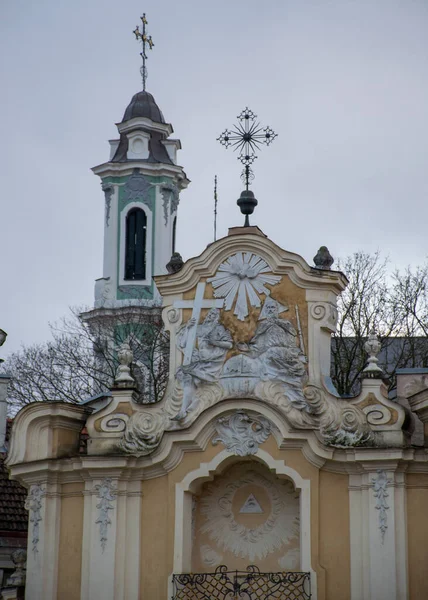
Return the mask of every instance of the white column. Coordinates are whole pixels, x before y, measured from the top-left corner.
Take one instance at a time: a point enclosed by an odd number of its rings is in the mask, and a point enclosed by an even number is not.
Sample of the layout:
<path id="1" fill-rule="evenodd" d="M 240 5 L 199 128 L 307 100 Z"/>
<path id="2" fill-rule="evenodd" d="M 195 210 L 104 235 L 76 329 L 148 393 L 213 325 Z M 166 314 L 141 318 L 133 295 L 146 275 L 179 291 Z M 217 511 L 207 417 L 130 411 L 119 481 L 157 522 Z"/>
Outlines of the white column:
<path id="1" fill-rule="evenodd" d="M 117 522 L 117 479 L 108 478 L 87 480 L 84 494 L 85 498 L 84 507 L 84 533 L 82 549 L 82 571 L 81 600 L 92 600 L 99 598 L 106 600 L 115 600 L 115 565 Z"/>
<path id="2" fill-rule="evenodd" d="M 405 495 L 403 474 L 395 472 L 395 466 L 377 464 L 377 468 L 371 464 L 369 470 L 361 474 L 350 475 L 349 495 L 350 507 L 351 592 L 351 600 L 404 600 L 408 599 L 407 586 L 407 567 Z"/>

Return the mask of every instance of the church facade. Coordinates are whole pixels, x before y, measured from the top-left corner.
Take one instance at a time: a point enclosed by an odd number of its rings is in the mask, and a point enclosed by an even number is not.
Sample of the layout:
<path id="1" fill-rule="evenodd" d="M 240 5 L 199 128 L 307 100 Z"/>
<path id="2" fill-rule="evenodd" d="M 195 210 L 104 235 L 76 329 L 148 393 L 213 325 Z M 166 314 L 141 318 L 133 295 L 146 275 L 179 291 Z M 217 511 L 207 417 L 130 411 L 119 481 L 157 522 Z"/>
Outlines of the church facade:
<path id="1" fill-rule="evenodd" d="M 345 275 L 328 267 L 311 267 L 303 258 L 276 245 L 256 227 L 235 227 L 227 236 L 209 245 L 202 253 L 167 273 L 165 267 L 173 254 L 179 192 L 189 183 L 175 156 L 180 142 L 168 138 L 172 131 L 150 94 L 140 91 L 127 108 L 109 161 L 93 169 L 101 178 L 106 200 L 104 270 L 96 285 L 95 308 L 85 316 L 89 321 L 131 309 L 158 309 L 169 338 L 169 379 L 160 402 L 139 403 L 131 343 L 124 342 L 118 350 L 119 367 L 111 393 L 84 404 L 36 403 L 24 407 L 15 418 L 8 461 L 11 476 L 28 489 L 29 524 L 26 600 L 181 600 L 225 598 L 322 600 L 414 600 L 428 596 L 428 581 L 423 573 L 427 560 L 428 457 L 425 442 L 415 447 L 411 436 L 428 418 L 426 388 L 407 381 L 401 401 L 390 401 L 375 357 L 380 347 L 374 334 L 367 343 L 368 363 L 358 397 L 340 399 L 330 380 L 330 346 L 337 319 L 336 299 L 347 284 Z M 88 434 L 86 451 L 82 452 L 82 429 Z"/>

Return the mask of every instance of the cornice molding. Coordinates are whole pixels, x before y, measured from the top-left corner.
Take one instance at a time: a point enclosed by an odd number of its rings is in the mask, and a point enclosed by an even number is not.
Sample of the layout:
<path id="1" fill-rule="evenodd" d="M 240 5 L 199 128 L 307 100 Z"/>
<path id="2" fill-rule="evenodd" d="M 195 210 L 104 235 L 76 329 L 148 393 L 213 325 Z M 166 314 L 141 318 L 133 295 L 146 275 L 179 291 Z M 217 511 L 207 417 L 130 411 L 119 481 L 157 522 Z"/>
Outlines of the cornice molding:
<path id="1" fill-rule="evenodd" d="M 198 256 L 187 261 L 178 273 L 154 277 L 155 281 L 160 293 L 164 296 L 182 293 L 191 289 L 204 277 L 214 276 L 219 264 L 237 252 L 250 252 L 258 255 L 267 262 L 272 271 L 277 275 L 288 275 L 295 284 L 302 288 L 312 288 L 325 291 L 330 291 L 336 294 L 340 293 L 345 288 L 347 281 L 342 273 L 335 271 L 319 271 L 310 267 L 306 261 L 298 255 L 284 250 L 269 239 L 253 233 L 241 234 L 227 236 L 211 244 Z"/>
<path id="2" fill-rule="evenodd" d="M 180 190 L 185 189 L 190 182 L 181 166 L 177 165 L 161 163 L 151 163 L 137 160 L 134 160 L 121 163 L 106 162 L 92 168 L 93 173 L 101 177 L 110 177 L 128 176 L 132 175 L 135 168 L 140 169 L 144 174 L 154 176 L 166 176 L 174 178 Z"/>

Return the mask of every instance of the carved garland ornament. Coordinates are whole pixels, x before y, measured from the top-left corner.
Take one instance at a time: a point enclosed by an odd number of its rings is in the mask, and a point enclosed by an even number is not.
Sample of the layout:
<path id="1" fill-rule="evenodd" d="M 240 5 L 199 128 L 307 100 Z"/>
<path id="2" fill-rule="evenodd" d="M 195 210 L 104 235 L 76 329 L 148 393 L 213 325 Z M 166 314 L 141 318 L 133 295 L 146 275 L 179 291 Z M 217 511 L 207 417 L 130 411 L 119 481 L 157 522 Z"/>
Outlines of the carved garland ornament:
<path id="1" fill-rule="evenodd" d="M 168 215 L 176 212 L 179 202 L 179 191 L 176 185 L 169 183 L 162 183 L 160 189 L 163 200 L 163 206 L 165 226 L 168 224 Z"/>
<path id="2" fill-rule="evenodd" d="M 389 484 L 393 481 L 387 478 L 386 470 L 378 470 L 376 477 L 372 479 L 372 487 L 376 501 L 376 508 L 379 512 L 379 528 L 381 536 L 381 542 L 383 546 L 386 531 L 388 526 L 387 521 L 387 511 L 390 508 L 387 501 L 389 494 L 387 490 Z"/>
<path id="3" fill-rule="evenodd" d="M 125 184 L 122 198 L 122 202 L 140 201 L 144 203 L 153 211 L 153 199 L 149 197 L 149 191 L 153 186 L 144 175 L 139 172 L 138 168 L 136 168 Z"/>
<path id="4" fill-rule="evenodd" d="M 105 223 L 107 227 L 109 226 L 111 207 L 111 200 L 112 196 L 114 193 L 114 186 L 110 183 L 104 182 L 103 181 L 101 185 L 103 191 L 105 195 Z"/>
<path id="5" fill-rule="evenodd" d="M 230 470 L 228 476 L 208 486 L 208 493 L 201 498 L 201 513 L 205 520 L 200 529 L 201 533 L 207 533 L 212 542 L 225 551 L 230 551 L 237 557 L 247 559 L 251 561 L 264 559 L 267 555 L 280 549 L 299 536 L 299 497 L 296 493 L 291 482 L 272 481 L 255 471 L 248 471 L 243 477 L 240 465 Z M 235 494 L 241 488 L 249 485 L 262 487 L 268 495 L 270 502 L 270 511 L 263 523 L 255 527 L 248 527 L 236 521 L 232 509 L 232 505 Z"/>
<path id="6" fill-rule="evenodd" d="M 226 449 L 233 454 L 240 456 L 244 456 L 253 455 L 257 453 L 260 444 L 267 440 L 271 432 L 271 423 L 265 418 L 261 416 L 253 417 L 243 411 L 239 411 L 229 416 L 218 418 L 216 425 L 217 437 L 213 439 L 213 446 L 221 442 L 225 445 Z"/>
<path id="7" fill-rule="evenodd" d="M 94 486 L 94 489 L 97 493 L 97 497 L 99 501 L 96 506 L 99 511 L 95 524 L 99 524 L 100 542 L 103 553 L 107 543 L 108 526 L 111 525 L 111 520 L 108 512 L 114 510 L 114 502 L 116 499 L 117 493 L 117 489 L 114 485 L 111 478 L 106 478 L 99 484 Z"/>
<path id="8" fill-rule="evenodd" d="M 29 519 L 32 526 L 32 550 L 35 556 L 38 552 L 39 534 L 40 536 L 39 524 L 42 519 L 41 512 L 43 498 L 46 494 L 46 489 L 42 488 L 42 483 L 37 483 L 31 486 L 29 493 L 25 502 L 25 507 L 29 512 Z"/>

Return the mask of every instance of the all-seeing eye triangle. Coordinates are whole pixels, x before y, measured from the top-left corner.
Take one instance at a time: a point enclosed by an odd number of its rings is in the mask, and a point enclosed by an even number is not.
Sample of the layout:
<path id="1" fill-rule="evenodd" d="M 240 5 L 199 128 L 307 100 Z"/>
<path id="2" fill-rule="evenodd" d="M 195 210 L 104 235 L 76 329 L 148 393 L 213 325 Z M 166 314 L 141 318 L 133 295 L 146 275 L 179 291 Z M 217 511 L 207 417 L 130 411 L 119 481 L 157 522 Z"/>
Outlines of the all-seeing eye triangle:
<path id="1" fill-rule="evenodd" d="M 251 493 L 241 508 L 239 512 L 241 513 L 252 514 L 260 514 L 264 512 L 259 503 L 253 494 Z"/>

